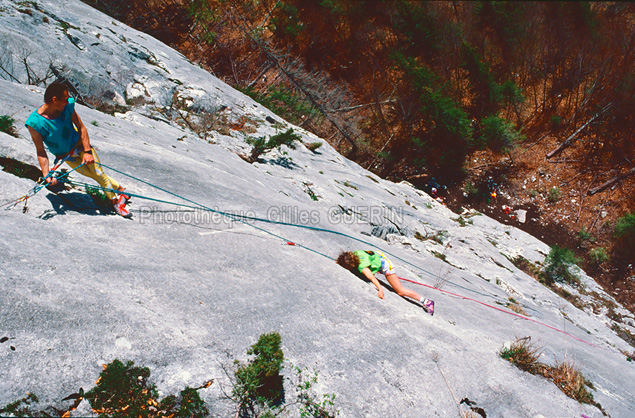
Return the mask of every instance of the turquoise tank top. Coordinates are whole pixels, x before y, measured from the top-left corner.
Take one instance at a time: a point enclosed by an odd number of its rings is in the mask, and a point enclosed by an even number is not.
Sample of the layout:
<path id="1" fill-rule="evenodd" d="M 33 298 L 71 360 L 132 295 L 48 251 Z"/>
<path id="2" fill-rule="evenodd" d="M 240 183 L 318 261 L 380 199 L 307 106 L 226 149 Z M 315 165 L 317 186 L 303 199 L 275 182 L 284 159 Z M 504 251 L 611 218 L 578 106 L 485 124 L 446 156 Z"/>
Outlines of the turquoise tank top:
<path id="1" fill-rule="evenodd" d="M 59 156 L 63 155 L 71 151 L 79 139 L 79 135 L 74 126 L 71 119 L 74 112 L 75 100 L 69 97 L 68 103 L 58 118 L 54 119 L 49 119 L 34 111 L 25 122 L 25 126 L 32 128 L 42 136 L 44 143 L 52 154 Z"/>

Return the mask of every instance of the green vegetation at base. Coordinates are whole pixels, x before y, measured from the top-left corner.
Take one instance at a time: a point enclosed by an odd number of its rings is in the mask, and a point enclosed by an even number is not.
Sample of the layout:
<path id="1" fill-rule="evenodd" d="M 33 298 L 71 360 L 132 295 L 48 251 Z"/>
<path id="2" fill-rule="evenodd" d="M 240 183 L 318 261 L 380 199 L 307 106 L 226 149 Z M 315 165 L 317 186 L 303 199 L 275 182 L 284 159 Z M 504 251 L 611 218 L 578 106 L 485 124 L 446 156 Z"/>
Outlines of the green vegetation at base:
<path id="1" fill-rule="evenodd" d="M 497 116 L 489 116 L 481 120 L 479 135 L 476 139 L 474 145 L 478 148 L 482 149 L 487 148 L 500 152 L 509 152 L 519 142 L 525 138 L 521 133 L 517 131 L 513 123 Z"/>
<path id="2" fill-rule="evenodd" d="M 207 417 L 208 411 L 197 390 L 210 386 L 207 384 L 197 389 L 186 387 L 178 397 L 171 395 L 159 400 L 159 395 L 155 384 L 149 382 L 150 372 L 147 367 L 136 367 L 133 362 L 129 361 L 125 364 L 118 360 L 115 360 L 109 364 L 102 371 L 95 387 L 84 395 L 94 412 L 98 413 L 100 417 L 137 417 L 142 418 L 172 416 L 195 418 Z"/>
<path id="3" fill-rule="evenodd" d="M 71 408 L 61 409 L 51 406 L 36 409 L 38 397 L 32 393 L 0 408 L 0 415 L 6 414 L 23 417 L 51 416 L 50 411 L 54 411 L 56 416 L 69 416 L 83 400 L 88 401 L 93 412 L 101 418 L 129 417 L 142 418 L 176 417 L 183 418 L 201 418 L 209 416 L 209 409 L 198 392 L 213 385 L 214 380 L 210 380 L 198 387 L 186 387 L 177 395 L 169 395 L 161 398 L 156 385 L 152 382 L 150 370 L 146 367 L 135 366 L 134 362 L 115 359 L 104 367 L 94 387 L 86 393 L 81 389 L 64 400 L 75 400 Z M 313 388 L 317 381 L 317 372 L 310 373 L 306 370 L 290 365 L 294 373 L 289 379 L 294 383 L 293 398 L 286 403 L 283 377 L 280 373 L 286 360 L 281 347 L 281 336 L 275 332 L 260 335 L 257 342 L 247 350 L 247 355 L 254 357 L 245 362 L 234 361 L 236 368 L 232 377 L 228 374 L 232 384 L 231 395 L 225 393 L 225 399 L 233 402 L 236 406 L 236 416 L 244 418 L 289 417 L 294 406 L 303 418 L 334 418 L 339 413 L 335 407 L 335 394 L 316 395 Z"/>
<path id="4" fill-rule="evenodd" d="M 555 203 L 560 200 L 561 194 L 561 190 L 557 187 L 551 187 L 553 188 L 549 189 L 548 196 L 547 198 L 550 203 Z"/>

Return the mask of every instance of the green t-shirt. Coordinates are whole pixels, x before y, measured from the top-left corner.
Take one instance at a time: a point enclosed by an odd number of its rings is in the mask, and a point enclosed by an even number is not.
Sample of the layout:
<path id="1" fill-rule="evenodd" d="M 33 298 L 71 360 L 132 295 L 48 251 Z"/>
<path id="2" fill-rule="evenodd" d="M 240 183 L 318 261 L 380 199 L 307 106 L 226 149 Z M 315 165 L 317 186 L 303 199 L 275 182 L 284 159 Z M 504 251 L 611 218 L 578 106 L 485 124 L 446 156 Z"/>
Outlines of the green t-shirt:
<path id="1" fill-rule="evenodd" d="M 374 275 L 376 273 L 381 269 L 381 258 L 377 253 L 370 254 L 365 251 L 354 251 L 353 253 L 359 258 L 360 262 L 357 269 L 361 272 L 364 268 L 368 267 Z"/>

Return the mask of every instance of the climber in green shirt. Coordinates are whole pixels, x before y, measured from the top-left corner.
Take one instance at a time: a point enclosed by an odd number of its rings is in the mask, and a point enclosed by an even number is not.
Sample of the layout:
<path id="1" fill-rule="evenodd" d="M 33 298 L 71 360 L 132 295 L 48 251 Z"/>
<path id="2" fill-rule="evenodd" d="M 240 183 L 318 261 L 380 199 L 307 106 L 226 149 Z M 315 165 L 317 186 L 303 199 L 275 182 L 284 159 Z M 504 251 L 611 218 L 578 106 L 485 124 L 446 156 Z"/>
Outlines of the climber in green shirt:
<path id="1" fill-rule="evenodd" d="M 384 295 L 382 287 L 380 283 L 375 276 L 377 272 L 384 274 L 388 282 L 399 296 L 412 298 L 421 303 L 424 310 L 433 316 L 434 312 L 434 301 L 424 298 L 414 291 L 404 288 L 395 272 L 392 262 L 379 251 L 348 251 L 340 254 L 336 261 L 337 264 L 349 270 L 356 269 L 374 284 L 378 290 L 378 297 L 383 299 Z"/>

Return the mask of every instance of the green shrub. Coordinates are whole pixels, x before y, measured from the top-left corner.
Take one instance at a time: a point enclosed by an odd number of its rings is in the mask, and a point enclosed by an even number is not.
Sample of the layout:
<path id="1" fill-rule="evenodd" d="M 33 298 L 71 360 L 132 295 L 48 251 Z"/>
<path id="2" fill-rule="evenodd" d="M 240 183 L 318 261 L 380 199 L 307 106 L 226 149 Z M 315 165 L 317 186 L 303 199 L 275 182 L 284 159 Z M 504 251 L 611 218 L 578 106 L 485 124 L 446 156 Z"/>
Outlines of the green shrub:
<path id="1" fill-rule="evenodd" d="M 615 227 L 615 235 L 619 240 L 619 244 L 622 250 L 626 250 L 626 252 L 633 251 L 635 248 L 635 212 L 627 214 L 617 220 Z"/>
<path id="2" fill-rule="evenodd" d="M 300 404 L 300 418 L 331 418 L 337 416 L 337 411 L 334 406 L 335 394 L 323 395 L 321 402 L 313 392 L 313 385 L 317 383 L 317 373 L 315 372 L 310 376 L 306 376 L 306 371 L 296 367 L 295 371 L 299 381 L 296 387 L 298 394 L 298 400 Z"/>
<path id="3" fill-rule="evenodd" d="M 550 203 L 554 203 L 558 201 L 559 200 L 561 196 L 561 192 L 559 188 L 557 187 L 553 187 L 549 190 L 548 194 L 548 198 L 547 198 Z"/>
<path id="4" fill-rule="evenodd" d="M 390 152 L 399 160 L 405 160 L 415 165 L 425 167 L 427 171 L 444 178 L 460 178 L 463 174 L 463 168 L 473 131 L 471 121 L 459 103 L 453 100 L 446 84 L 442 82 L 432 69 L 415 58 L 397 52 L 391 55 L 396 64 L 395 70 L 400 72 L 407 93 L 405 93 L 404 100 L 412 110 L 411 119 L 417 121 L 412 127 L 408 137 L 392 144 Z"/>
<path id="5" fill-rule="evenodd" d="M 297 148 L 293 142 L 302 138 L 299 134 L 294 133 L 292 127 L 285 132 L 279 133 L 270 137 L 267 143 L 267 147 L 272 148 L 276 148 L 285 145 L 293 149 Z"/>
<path id="6" fill-rule="evenodd" d="M 581 242 L 594 242 L 595 240 L 591 233 L 586 230 L 587 229 L 583 227 L 579 232 L 578 235 L 578 240 Z"/>
<path id="7" fill-rule="evenodd" d="M 517 104 L 522 103 L 526 100 L 522 93 L 522 89 L 515 84 L 512 80 L 507 80 L 501 85 L 499 85 L 499 91 L 503 101 L 509 104 Z"/>
<path id="8" fill-rule="evenodd" d="M 553 128 L 557 128 L 561 126 L 562 124 L 562 117 L 557 115 L 551 116 L 550 123 L 552 127 Z"/>
<path id="9" fill-rule="evenodd" d="M 203 418 L 208 416 L 208 410 L 203 400 L 201 399 L 197 389 L 187 387 L 182 391 L 180 393 L 180 403 L 175 396 L 171 395 L 162 400 L 159 406 L 159 412 L 166 412 L 166 414 L 159 414 L 159 416 L 171 416 L 169 412 L 173 412 L 173 416 L 177 416 L 180 418 Z"/>
<path id="10" fill-rule="evenodd" d="M 0 414 L 8 414 L 16 416 L 29 417 L 33 416 L 30 408 L 32 403 L 37 403 L 39 401 L 36 395 L 32 393 L 27 393 L 26 397 L 23 398 L 10 403 L 0 409 Z"/>
<path id="11" fill-rule="evenodd" d="M 572 250 L 555 245 L 551 249 L 545 260 L 545 266 L 543 272 L 544 278 L 547 284 L 552 284 L 557 281 L 562 281 L 570 283 L 574 283 L 577 282 L 577 276 L 571 272 L 571 268 L 581 261 L 576 256 Z"/>
<path id="12" fill-rule="evenodd" d="M 101 417 L 119 417 L 150 418 L 166 416 L 174 416 L 192 418 L 203 418 L 209 413 L 197 390 L 187 387 L 180 393 L 180 401 L 173 395 L 169 396 L 158 402 L 158 392 L 154 384 L 149 383 L 150 373 L 149 369 L 144 367 L 136 367 L 132 361 L 124 363 L 116 359 L 107 365 L 101 373 L 96 386 L 84 395 L 94 411 Z M 210 386 L 210 382 L 198 389 Z"/>
<path id="13" fill-rule="evenodd" d="M 0 131 L 4 132 L 15 137 L 18 137 L 17 132 L 14 126 L 15 120 L 15 119 L 10 116 L 6 115 L 2 115 L 1 117 L 0 115 Z"/>
<path id="14" fill-rule="evenodd" d="M 149 406 L 154 404 L 158 395 L 156 387 L 148 382 L 150 375 L 149 369 L 144 367 L 135 367 L 133 362 L 129 361 L 125 364 L 116 359 L 107 365 L 101 373 L 96 386 L 85 395 L 94 411 L 98 413 L 100 417 L 116 416 L 131 417 L 150 417 Z"/>
<path id="15" fill-rule="evenodd" d="M 589 251 L 589 256 L 591 264 L 598 266 L 605 262 L 609 261 L 609 257 L 605 249 L 601 247 L 597 247 L 590 250 Z"/>
<path id="16" fill-rule="evenodd" d="M 470 181 L 467 181 L 464 186 L 463 188 L 464 192 L 468 194 L 468 196 L 474 196 L 478 195 L 479 191 L 479 188 L 475 184 Z"/>
<path id="17" fill-rule="evenodd" d="M 252 412 L 258 407 L 273 406 L 282 402 L 284 398 L 283 378 L 280 374 L 284 357 L 281 347 L 281 337 L 277 332 L 261 335 L 256 343 L 247 351 L 247 355 L 256 355 L 247 364 L 240 364 L 235 373 L 236 382 L 232 392 L 234 396 L 240 403 L 242 412 Z"/>
<path id="18" fill-rule="evenodd" d="M 253 146 L 251 157 L 252 162 L 257 161 L 260 155 L 269 150 L 285 145 L 293 149 L 296 148 L 294 141 L 300 140 L 301 136 L 294 133 L 292 127 L 286 131 L 272 136 L 266 141 L 264 137 L 252 138 L 247 139 L 246 142 Z"/>
<path id="19" fill-rule="evenodd" d="M 513 148 L 517 141 L 521 140 L 525 137 L 517 131 L 513 123 L 497 116 L 489 116 L 481 120 L 480 134 L 475 142 L 476 148 L 488 148 L 500 152 L 505 152 Z"/>
<path id="20" fill-rule="evenodd" d="M 257 138 L 250 138 L 245 141 L 249 144 L 252 145 L 252 159 L 254 156 L 256 160 L 259 155 L 260 155 L 266 151 L 267 149 L 266 145 L 267 143 L 266 139 L 263 137 L 259 137 Z"/>

